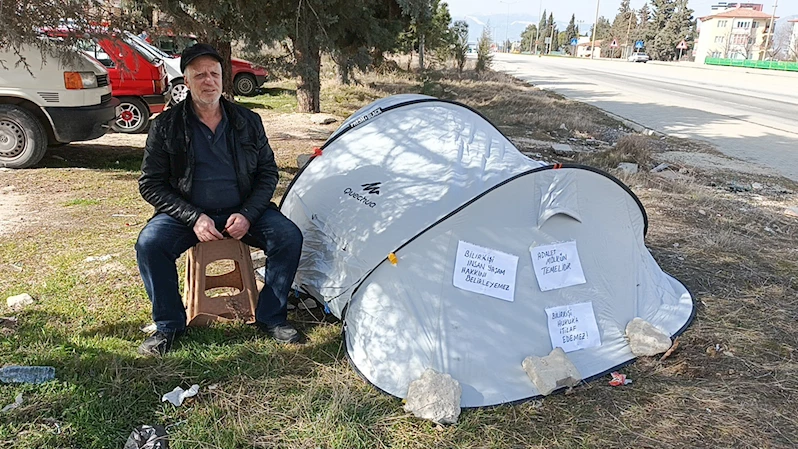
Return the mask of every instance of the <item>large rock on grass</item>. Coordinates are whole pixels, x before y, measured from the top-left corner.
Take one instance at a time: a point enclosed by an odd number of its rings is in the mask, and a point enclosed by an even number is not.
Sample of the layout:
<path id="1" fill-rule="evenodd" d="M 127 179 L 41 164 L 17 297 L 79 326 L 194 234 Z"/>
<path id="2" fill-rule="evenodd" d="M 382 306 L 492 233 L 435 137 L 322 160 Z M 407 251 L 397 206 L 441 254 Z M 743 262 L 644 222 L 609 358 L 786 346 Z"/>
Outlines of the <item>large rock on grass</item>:
<path id="1" fill-rule="evenodd" d="M 8 297 L 7 300 L 7 306 L 11 309 L 15 311 L 21 310 L 30 305 L 34 304 L 34 299 L 27 293 L 17 295 Z"/>
<path id="2" fill-rule="evenodd" d="M 672 343 L 670 336 L 646 321 L 638 317 L 628 323 L 626 329 L 626 335 L 629 341 L 630 348 L 635 356 L 653 356 L 666 351 L 671 347 Z"/>
<path id="3" fill-rule="evenodd" d="M 548 355 L 544 357 L 532 356 L 527 357 L 522 363 L 523 368 L 535 386 L 542 395 L 548 395 L 559 388 L 575 386 L 581 381 L 581 376 L 577 369 L 566 355 L 562 348 L 557 347 Z"/>
<path id="4" fill-rule="evenodd" d="M 431 369 L 427 369 L 420 378 L 412 382 L 409 386 L 406 401 L 405 410 L 412 413 L 417 417 L 441 424 L 455 424 L 460 414 L 460 404 L 462 389 L 458 382 L 449 375 L 436 372 Z"/>

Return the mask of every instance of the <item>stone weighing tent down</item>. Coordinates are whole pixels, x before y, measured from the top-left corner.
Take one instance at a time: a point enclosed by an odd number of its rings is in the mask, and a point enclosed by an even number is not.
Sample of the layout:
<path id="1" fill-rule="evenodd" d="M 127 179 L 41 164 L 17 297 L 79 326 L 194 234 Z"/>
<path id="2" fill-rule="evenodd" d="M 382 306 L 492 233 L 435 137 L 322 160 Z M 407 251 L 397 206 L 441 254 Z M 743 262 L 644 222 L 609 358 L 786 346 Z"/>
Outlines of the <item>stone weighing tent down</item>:
<path id="1" fill-rule="evenodd" d="M 584 379 L 598 377 L 634 359 L 623 330 L 637 316 L 673 336 L 682 332 L 694 316 L 693 299 L 685 286 L 661 270 L 644 245 L 648 219 L 640 201 L 623 183 L 606 173 L 586 166 L 547 164 L 527 158 L 483 116 L 463 105 L 420 95 L 397 95 L 376 101 L 348 118 L 291 182 L 281 205 L 282 212 L 297 224 L 304 234 L 304 248 L 294 285 L 328 306 L 344 323 L 344 336 L 349 359 L 360 374 L 382 391 L 405 398 L 409 384 L 429 368 L 450 375 L 462 385 L 461 407 L 487 406 L 532 398 L 540 394 L 522 368 L 522 361 L 529 355 L 544 356 L 561 345 Z"/>

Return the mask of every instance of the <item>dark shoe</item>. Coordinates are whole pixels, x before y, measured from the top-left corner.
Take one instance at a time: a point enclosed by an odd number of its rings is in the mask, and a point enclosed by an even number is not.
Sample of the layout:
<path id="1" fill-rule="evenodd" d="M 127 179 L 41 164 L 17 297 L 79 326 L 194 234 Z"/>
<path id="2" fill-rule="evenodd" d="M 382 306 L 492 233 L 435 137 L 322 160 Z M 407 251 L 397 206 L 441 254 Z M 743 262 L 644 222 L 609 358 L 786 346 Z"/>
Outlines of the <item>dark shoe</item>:
<path id="1" fill-rule="evenodd" d="M 174 342 L 183 335 L 183 331 L 171 332 L 156 331 L 153 335 L 147 338 L 138 348 L 138 354 L 145 356 L 161 356 L 170 350 Z"/>
<path id="2" fill-rule="evenodd" d="M 268 325 L 258 322 L 256 323 L 259 330 L 267 334 L 277 341 L 283 343 L 295 343 L 299 342 L 300 338 L 298 331 L 287 321 L 283 323 L 275 325 Z"/>

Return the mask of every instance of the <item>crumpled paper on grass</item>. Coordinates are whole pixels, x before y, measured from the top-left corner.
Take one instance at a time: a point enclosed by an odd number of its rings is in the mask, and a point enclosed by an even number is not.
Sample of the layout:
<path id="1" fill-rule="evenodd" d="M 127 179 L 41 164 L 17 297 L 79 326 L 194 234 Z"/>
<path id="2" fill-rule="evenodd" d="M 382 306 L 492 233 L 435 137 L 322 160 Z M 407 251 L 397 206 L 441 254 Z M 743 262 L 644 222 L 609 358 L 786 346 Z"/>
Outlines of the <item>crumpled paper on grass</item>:
<path id="1" fill-rule="evenodd" d="M 188 390 L 184 390 L 179 386 L 170 392 L 163 395 L 162 402 L 168 401 L 176 406 L 181 406 L 186 398 L 195 396 L 198 392 L 200 386 L 194 383 Z"/>
<path id="2" fill-rule="evenodd" d="M 10 404 L 7 405 L 1 409 L 0 408 L 0 413 L 3 413 L 14 409 L 19 407 L 23 402 L 23 394 L 19 393 L 16 397 L 14 402 Z"/>
<path id="3" fill-rule="evenodd" d="M 123 449 L 168 449 L 168 437 L 164 428 L 160 426 L 143 425 L 134 429 L 125 444 Z"/>

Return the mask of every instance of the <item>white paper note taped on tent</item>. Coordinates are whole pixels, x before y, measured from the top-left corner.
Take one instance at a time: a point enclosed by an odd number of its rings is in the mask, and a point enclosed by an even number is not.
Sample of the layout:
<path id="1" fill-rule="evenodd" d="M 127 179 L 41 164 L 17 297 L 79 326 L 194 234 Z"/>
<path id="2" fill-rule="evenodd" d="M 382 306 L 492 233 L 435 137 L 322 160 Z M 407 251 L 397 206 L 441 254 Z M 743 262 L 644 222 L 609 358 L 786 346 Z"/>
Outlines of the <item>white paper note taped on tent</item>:
<path id="1" fill-rule="evenodd" d="M 587 283 L 584 274 L 575 241 L 566 242 L 534 247 L 530 247 L 530 252 L 537 280 L 541 291 L 547 291 Z"/>
<path id="2" fill-rule="evenodd" d="M 593 308 L 592 302 L 587 302 L 549 308 L 545 309 L 548 320 L 548 326 L 551 342 L 553 348 L 560 347 L 567 353 L 577 350 L 601 346 L 601 340 Z"/>
<path id="3" fill-rule="evenodd" d="M 516 275 L 518 256 L 479 246 L 459 240 L 453 276 L 453 285 L 458 288 L 486 295 L 503 300 L 512 302 L 514 298 Z"/>

